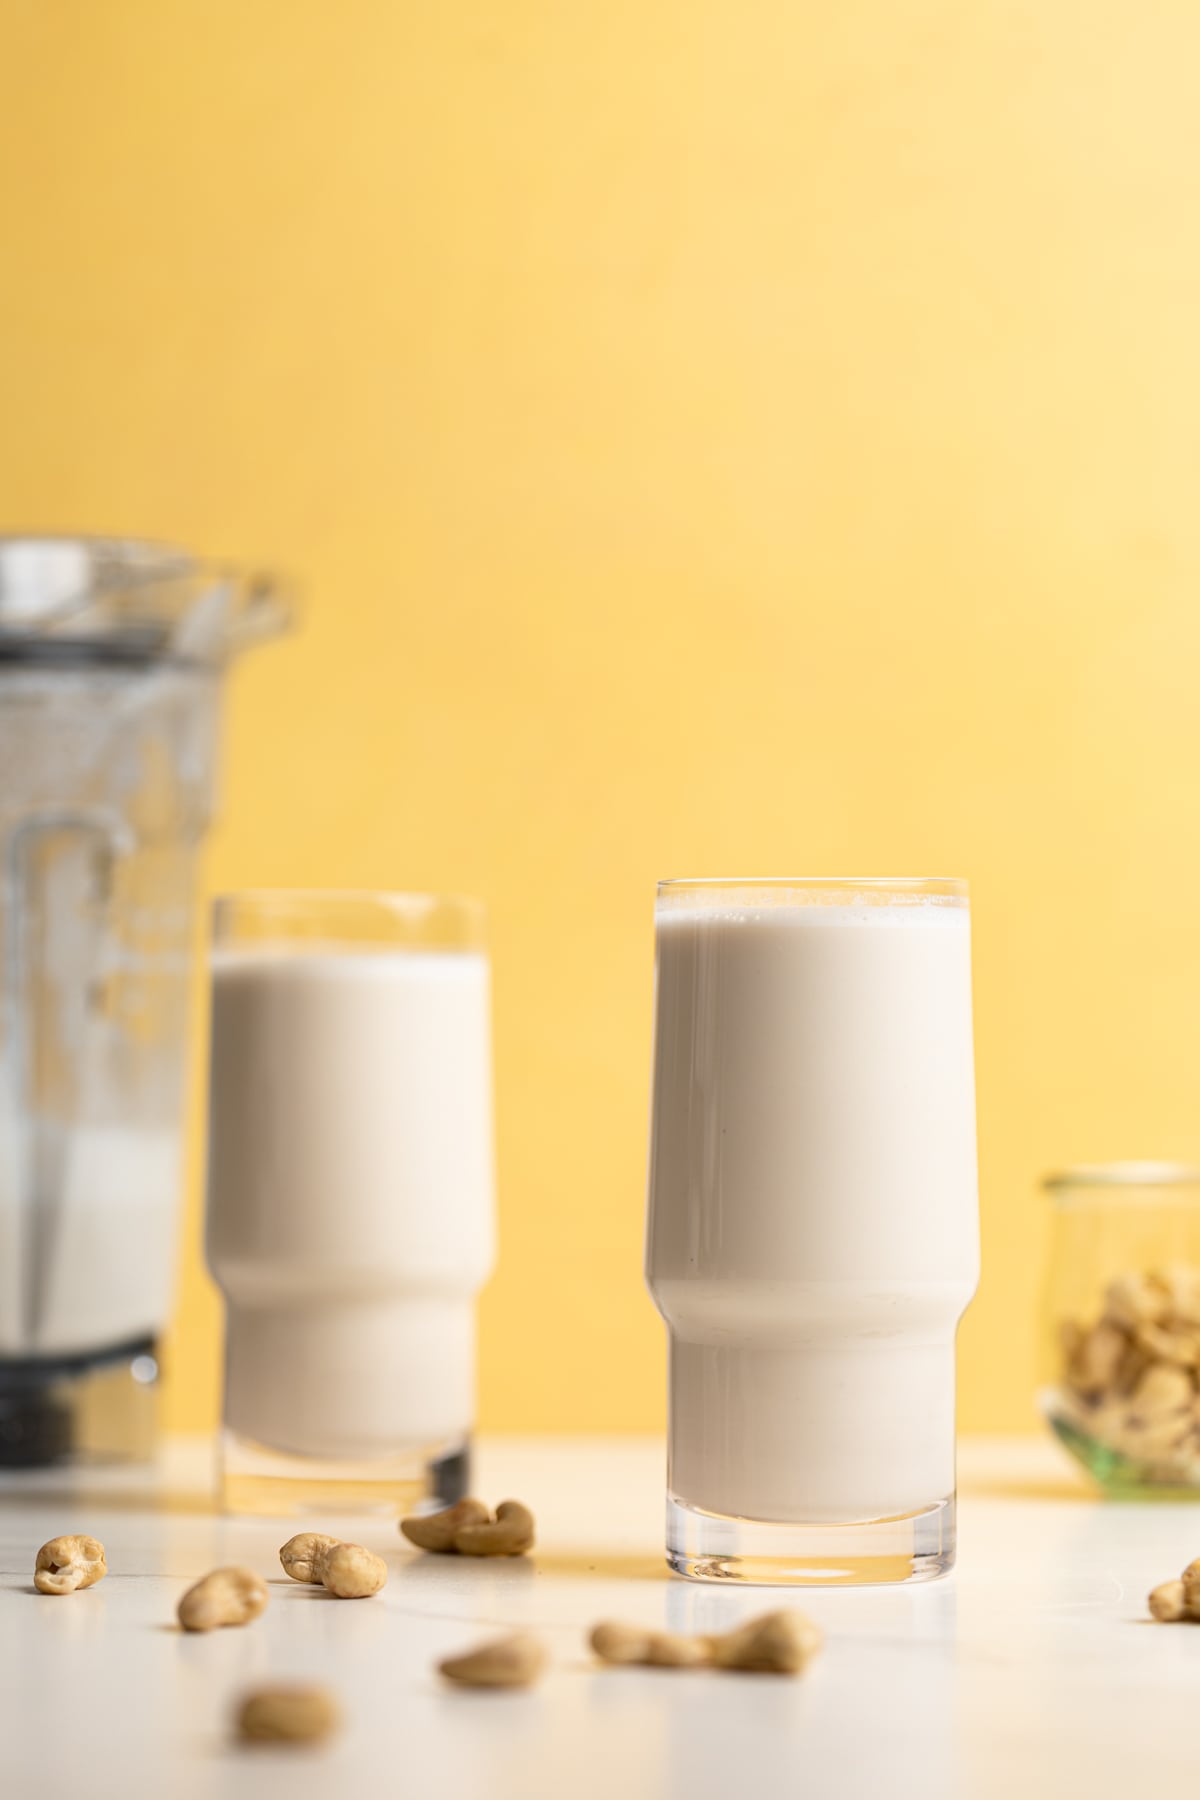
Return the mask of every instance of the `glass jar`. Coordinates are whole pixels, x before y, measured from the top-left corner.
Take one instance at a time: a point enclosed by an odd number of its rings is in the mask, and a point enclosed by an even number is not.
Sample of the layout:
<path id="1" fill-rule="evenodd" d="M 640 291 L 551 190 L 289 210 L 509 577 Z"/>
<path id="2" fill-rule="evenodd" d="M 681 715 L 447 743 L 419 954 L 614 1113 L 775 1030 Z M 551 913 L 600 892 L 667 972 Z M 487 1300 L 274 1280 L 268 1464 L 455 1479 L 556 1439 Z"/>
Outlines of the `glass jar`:
<path id="1" fill-rule="evenodd" d="M 1044 1314 L 1042 1408 L 1054 1432 L 1105 1491 L 1125 1495 L 1166 1494 L 1179 1498 L 1200 1492 L 1200 1169 L 1169 1163 L 1129 1162 L 1075 1167 L 1048 1176 L 1043 1183 L 1054 1205 L 1053 1240 Z"/>

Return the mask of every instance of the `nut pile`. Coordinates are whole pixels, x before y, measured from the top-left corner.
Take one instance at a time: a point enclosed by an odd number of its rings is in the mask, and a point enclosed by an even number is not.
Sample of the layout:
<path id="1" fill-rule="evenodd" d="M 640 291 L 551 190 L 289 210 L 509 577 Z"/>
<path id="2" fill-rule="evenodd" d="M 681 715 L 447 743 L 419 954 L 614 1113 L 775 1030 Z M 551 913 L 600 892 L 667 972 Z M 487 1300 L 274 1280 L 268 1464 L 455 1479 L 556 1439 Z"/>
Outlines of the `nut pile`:
<path id="1" fill-rule="evenodd" d="M 1153 1618 L 1161 1622 L 1200 1622 L 1200 1558 L 1189 1564 L 1179 1579 L 1166 1582 L 1153 1589 L 1148 1597 L 1148 1606 Z"/>
<path id="2" fill-rule="evenodd" d="M 1093 1438 L 1167 1481 L 1200 1479 L 1200 1397 L 1197 1390 L 1200 1365 L 1200 1268 L 1178 1265 L 1158 1272 L 1125 1271 L 1109 1283 L 1100 1317 L 1090 1324 L 1066 1320 L 1060 1328 L 1064 1388 L 1072 1403 L 1072 1417 Z"/>
<path id="3" fill-rule="evenodd" d="M 534 1546 L 535 1522 L 532 1512 L 518 1500 L 502 1501 L 493 1516 L 489 1508 L 478 1499 L 468 1498 L 437 1513 L 412 1515 L 401 1520 L 400 1529 L 404 1536 L 417 1547 L 432 1553 L 480 1556 L 513 1556 L 526 1553 Z"/>

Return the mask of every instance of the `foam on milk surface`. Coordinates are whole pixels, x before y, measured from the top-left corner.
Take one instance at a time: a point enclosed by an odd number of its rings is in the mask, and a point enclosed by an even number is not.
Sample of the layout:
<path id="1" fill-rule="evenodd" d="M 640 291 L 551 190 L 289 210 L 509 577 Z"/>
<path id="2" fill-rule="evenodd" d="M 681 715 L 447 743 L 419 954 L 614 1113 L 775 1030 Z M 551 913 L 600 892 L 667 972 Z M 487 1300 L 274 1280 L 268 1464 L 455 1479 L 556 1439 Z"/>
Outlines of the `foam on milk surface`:
<path id="1" fill-rule="evenodd" d="M 660 900 L 657 912 L 658 927 L 716 925 L 776 925 L 782 928 L 841 928 L 919 929 L 943 927 L 969 929 L 969 910 L 959 902 L 925 898 L 891 905 L 871 904 L 857 905 L 783 902 L 759 907 L 738 907 L 717 903 L 712 905 L 680 904 Z"/>

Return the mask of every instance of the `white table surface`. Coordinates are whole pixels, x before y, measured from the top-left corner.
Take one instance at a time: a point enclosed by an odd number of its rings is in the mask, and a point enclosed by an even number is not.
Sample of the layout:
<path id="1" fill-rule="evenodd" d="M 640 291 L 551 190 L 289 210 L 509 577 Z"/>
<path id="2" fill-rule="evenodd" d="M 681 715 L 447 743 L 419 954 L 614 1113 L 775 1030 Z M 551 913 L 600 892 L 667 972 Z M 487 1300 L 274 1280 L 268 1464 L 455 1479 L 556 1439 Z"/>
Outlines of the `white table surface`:
<path id="1" fill-rule="evenodd" d="M 683 1631 L 721 1629 L 781 1601 L 779 1590 L 711 1588 L 668 1576 L 661 1559 L 662 1447 L 651 1440 L 489 1441 L 480 1448 L 475 1487 L 493 1500 L 513 1493 L 535 1507 L 541 1539 L 532 1559 L 481 1562 L 420 1556 L 402 1547 L 394 1526 L 380 1519 L 346 1522 L 346 1534 L 388 1554 L 390 1583 L 375 1600 L 342 1603 L 283 1578 L 275 1551 L 300 1523 L 225 1519 L 210 1509 L 205 1446 L 173 1444 L 158 1485 L 123 1474 L 73 1478 L 25 1475 L 0 1481 L 0 1796 L 7 1800 L 158 1796 L 168 1800 L 414 1797 L 418 1800 L 696 1800 L 764 1794 L 1026 1800 L 1190 1791 L 1196 1782 L 1200 1628 L 1147 1623 L 1145 1593 L 1200 1552 L 1200 1506 L 1097 1502 L 1049 1442 L 966 1442 L 961 1448 L 960 1567 L 944 1581 L 908 1589 L 809 1590 L 781 1597 L 813 1613 L 828 1634 L 821 1659 L 803 1679 L 599 1667 L 585 1649 L 586 1628 L 606 1615 Z M 337 1689 L 347 1717 L 342 1736 L 322 1750 L 238 1748 L 228 1734 L 232 1703 L 244 1686 L 273 1678 L 315 1678 Z M 448 1690 L 432 1672 L 435 1659 L 518 1624 L 542 1634 L 554 1659 L 544 1683 L 527 1694 Z M 175 1628 L 174 1606 L 187 1585 L 213 1565 L 248 1562 L 273 1582 L 267 1614 L 250 1627 L 191 1637 Z M 86 1530 L 105 1541 L 111 1574 L 96 1588 L 63 1598 L 37 1595 L 30 1584 L 35 1549 L 51 1535 Z"/>

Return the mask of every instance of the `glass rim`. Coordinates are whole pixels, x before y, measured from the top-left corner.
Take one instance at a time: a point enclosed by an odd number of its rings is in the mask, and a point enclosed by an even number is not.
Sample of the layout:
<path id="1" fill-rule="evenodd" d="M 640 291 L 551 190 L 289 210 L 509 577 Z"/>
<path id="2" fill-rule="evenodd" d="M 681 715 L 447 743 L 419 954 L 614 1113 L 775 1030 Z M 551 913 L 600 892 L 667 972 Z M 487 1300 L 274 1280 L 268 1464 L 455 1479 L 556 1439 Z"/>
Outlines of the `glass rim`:
<path id="1" fill-rule="evenodd" d="M 265 913 L 311 915 L 324 911 L 355 909 L 391 916 L 412 923 L 447 910 L 481 928 L 486 920 L 486 905 L 482 899 L 464 894 L 364 888 L 264 888 L 230 890 L 215 896 L 210 906 L 214 931 L 235 917 L 240 909 L 258 910 Z"/>
<path id="2" fill-rule="evenodd" d="M 656 893 L 664 899 L 693 893 L 700 897 L 710 897 L 722 892 L 777 894 L 781 892 L 821 895 L 859 894 L 908 896 L 966 902 L 970 894 L 966 878 L 943 876 L 753 876 L 749 877 L 676 877 L 659 880 Z"/>
<path id="3" fill-rule="evenodd" d="M 108 667 L 138 671 L 168 666 L 209 673 L 222 668 L 235 652 L 279 634 L 294 621 L 296 606 L 292 582 L 278 570 L 190 551 L 167 541 L 130 535 L 0 531 L 0 672 Z M 199 589 L 205 585 L 225 587 L 233 598 L 222 618 L 197 633 Z M 15 602 L 8 588 L 14 564 L 23 569 L 30 593 Z M 46 585 L 46 560 L 58 557 L 58 576 Z M 42 590 L 30 598 L 38 584 L 31 576 L 40 567 Z M 154 601 L 160 589 L 175 602 Z"/>
<path id="4" fill-rule="evenodd" d="M 13 553 L 28 552 L 79 551 L 100 562 L 102 574 L 106 558 L 110 569 L 121 569 L 121 587 L 129 592 L 139 586 L 209 574 L 215 577 L 237 578 L 252 575 L 266 580 L 269 573 L 232 558 L 195 552 L 168 540 L 129 534 L 113 533 L 34 531 L 0 531 L 0 562 Z"/>

